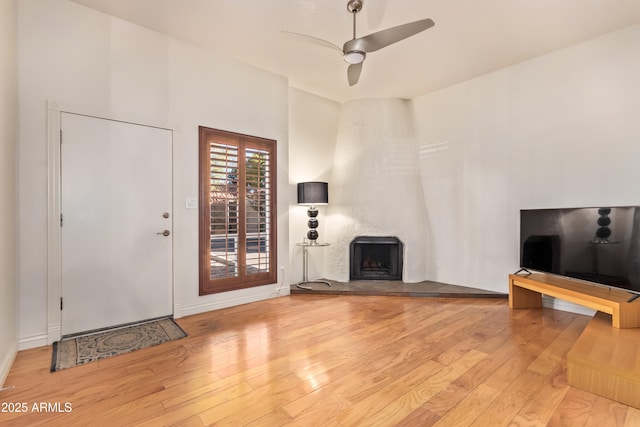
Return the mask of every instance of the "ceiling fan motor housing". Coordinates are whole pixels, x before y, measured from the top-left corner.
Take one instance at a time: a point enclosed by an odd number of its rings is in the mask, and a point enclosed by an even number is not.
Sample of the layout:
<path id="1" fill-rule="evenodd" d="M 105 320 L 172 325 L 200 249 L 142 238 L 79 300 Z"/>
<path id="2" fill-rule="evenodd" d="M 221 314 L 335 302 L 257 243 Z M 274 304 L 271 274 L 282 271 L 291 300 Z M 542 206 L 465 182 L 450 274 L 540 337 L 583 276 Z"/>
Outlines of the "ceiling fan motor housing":
<path id="1" fill-rule="evenodd" d="M 363 62 L 366 57 L 366 52 L 372 50 L 370 46 L 367 46 L 368 43 L 367 40 L 360 38 L 355 38 L 344 43 L 343 48 L 344 57 L 345 62 L 352 64 Z"/>

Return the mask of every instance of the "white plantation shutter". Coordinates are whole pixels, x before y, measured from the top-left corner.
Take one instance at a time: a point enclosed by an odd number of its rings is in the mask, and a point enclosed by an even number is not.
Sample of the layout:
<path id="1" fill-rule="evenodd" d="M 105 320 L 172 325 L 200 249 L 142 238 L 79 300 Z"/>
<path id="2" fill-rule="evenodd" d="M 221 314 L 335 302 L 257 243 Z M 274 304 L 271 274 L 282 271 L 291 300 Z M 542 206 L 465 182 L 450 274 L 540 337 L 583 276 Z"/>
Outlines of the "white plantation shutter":
<path id="1" fill-rule="evenodd" d="M 245 152 L 246 202 L 245 227 L 247 236 L 246 241 L 246 274 L 253 274 L 268 271 L 270 260 L 270 242 L 269 235 L 271 219 L 271 184 L 270 155 L 268 151 L 256 149 L 249 149 Z"/>
<path id="2" fill-rule="evenodd" d="M 209 232 L 210 236 L 210 257 L 209 262 L 211 279 L 237 276 L 237 250 L 236 252 L 238 229 L 238 196 L 237 185 L 233 183 L 232 174 L 238 170 L 238 147 L 212 142 L 209 146 L 209 162 L 210 198 L 209 202 L 210 212 Z"/>

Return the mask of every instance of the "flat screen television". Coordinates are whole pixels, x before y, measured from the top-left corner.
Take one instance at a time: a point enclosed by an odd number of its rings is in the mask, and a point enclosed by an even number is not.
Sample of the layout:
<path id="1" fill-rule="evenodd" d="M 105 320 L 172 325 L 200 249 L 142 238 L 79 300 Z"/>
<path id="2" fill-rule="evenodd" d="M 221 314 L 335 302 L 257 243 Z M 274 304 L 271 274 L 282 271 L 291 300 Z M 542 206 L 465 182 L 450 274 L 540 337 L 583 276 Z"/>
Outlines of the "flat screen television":
<path id="1" fill-rule="evenodd" d="M 624 207 L 560 208 L 556 209 L 528 209 L 520 211 L 520 265 L 521 269 L 559 275 L 626 290 L 635 295 L 640 294 L 640 206 Z"/>

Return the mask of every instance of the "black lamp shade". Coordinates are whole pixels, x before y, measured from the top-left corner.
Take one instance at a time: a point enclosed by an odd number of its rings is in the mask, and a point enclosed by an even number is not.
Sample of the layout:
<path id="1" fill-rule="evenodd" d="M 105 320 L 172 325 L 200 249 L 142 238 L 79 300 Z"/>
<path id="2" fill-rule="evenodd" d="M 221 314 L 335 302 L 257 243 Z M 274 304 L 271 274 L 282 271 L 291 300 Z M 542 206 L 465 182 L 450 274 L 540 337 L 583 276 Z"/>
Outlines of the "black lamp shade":
<path id="1" fill-rule="evenodd" d="M 303 182 L 297 184 L 297 194 L 298 204 L 303 205 L 321 205 L 328 204 L 328 183 L 324 182 Z"/>

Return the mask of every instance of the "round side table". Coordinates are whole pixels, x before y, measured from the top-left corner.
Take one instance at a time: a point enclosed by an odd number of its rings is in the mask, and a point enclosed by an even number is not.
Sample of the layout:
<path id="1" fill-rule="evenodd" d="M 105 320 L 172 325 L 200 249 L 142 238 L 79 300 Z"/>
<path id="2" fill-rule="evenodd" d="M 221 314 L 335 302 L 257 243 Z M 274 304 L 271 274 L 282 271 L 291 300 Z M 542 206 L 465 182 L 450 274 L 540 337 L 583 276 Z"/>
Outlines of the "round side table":
<path id="1" fill-rule="evenodd" d="M 308 280 L 308 249 L 314 247 L 325 247 L 331 245 L 328 243 L 319 243 L 304 242 L 300 243 L 297 243 L 297 246 L 301 246 L 303 249 L 303 280 L 295 285 L 301 289 L 312 290 L 311 286 L 303 286 L 311 283 L 321 283 L 326 285 L 331 286 L 330 282 L 322 280 Z"/>

